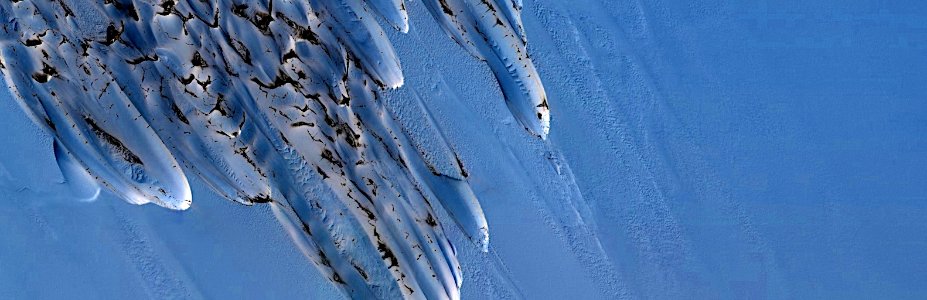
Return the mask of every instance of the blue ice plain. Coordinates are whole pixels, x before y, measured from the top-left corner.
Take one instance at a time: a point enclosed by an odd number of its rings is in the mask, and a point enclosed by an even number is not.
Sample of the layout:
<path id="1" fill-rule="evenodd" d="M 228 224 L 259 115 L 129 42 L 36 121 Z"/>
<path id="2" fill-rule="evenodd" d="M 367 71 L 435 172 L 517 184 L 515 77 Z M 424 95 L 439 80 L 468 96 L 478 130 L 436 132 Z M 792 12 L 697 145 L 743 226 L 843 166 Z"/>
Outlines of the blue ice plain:
<path id="1" fill-rule="evenodd" d="M 552 113 L 549 148 L 529 138 L 501 102 L 490 72 L 460 49 L 425 47 L 437 39 L 448 39 L 440 29 L 410 26 L 409 41 L 395 45 L 406 72 L 406 87 L 386 96 L 405 127 L 416 125 L 417 109 L 430 111 L 464 161 L 491 228 L 490 253 L 484 254 L 451 231 L 464 270 L 463 299 L 518 297 L 530 298 L 690 298 L 917 299 L 926 296 L 927 258 L 924 253 L 927 184 L 925 130 L 927 126 L 927 88 L 922 83 L 927 71 L 927 6 L 918 2 L 746 3 L 670 1 L 633 4 L 620 1 L 526 1 L 523 16 L 532 55 L 545 83 Z M 49 141 L 4 94 L 0 176 L 5 200 L 0 203 L 0 294 L 20 298 L 67 296 L 108 297 L 334 297 L 338 294 L 295 249 L 266 207 L 242 207 L 204 195 L 185 213 L 124 204 L 106 193 L 93 203 L 67 201 Z M 430 18 L 419 3 L 411 3 L 409 11 L 413 25 Z M 576 191 L 541 193 L 549 183 L 570 188 L 574 179 Z M 194 194 L 209 195 L 201 183 L 193 181 Z M 581 223 L 568 216 L 572 212 L 585 217 Z M 556 199 L 576 200 L 565 208 Z M 415 129 L 425 140 L 434 134 Z"/>
<path id="2" fill-rule="evenodd" d="M 658 298 L 883 298 L 923 298 L 927 293 L 922 283 L 927 273 L 927 258 L 921 250 L 925 241 L 925 130 L 927 126 L 927 88 L 919 83 L 925 79 L 927 23 L 927 7 L 919 2 L 886 4 L 869 1 L 833 2 L 710 2 L 666 1 L 632 5 L 615 1 L 586 1 L 590 6 L 536 2 L 532 16 L 542 15 L 537 22 L 526 21 L 540 69 L 565 80 L 545 80 L 551 99 L 576 99 L 572 101 L 553 101 L 552 140 L 558 141 L 572 166 L 584 196 L 597 203 L 600 236 L 639 296 Z M 538 38 L 539 28 L 549 28 L 550 43 Z"/>

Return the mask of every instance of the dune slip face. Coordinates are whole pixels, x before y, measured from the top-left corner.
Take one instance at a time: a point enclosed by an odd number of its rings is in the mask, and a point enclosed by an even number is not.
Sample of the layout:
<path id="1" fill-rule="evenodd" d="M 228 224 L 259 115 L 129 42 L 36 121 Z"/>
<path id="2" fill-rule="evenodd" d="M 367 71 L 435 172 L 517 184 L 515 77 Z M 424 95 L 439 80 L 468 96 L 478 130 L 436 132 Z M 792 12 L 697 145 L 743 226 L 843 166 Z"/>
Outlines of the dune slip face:
<path id="1" fill-rule="evenodd" d="M 42 0 L 16 0 L 0 2 L 0 71 L 17 100 L 33 121 L 54 137 L 54 151 L 65 177 L 80 193 L 95 197 L 100 185 L 133 204 L 151 203 L 179 211 L 191 207 L 193 197 L 187 177 L 196 176 L 224 198 L 244 204 L 269 203 L 305 255 L 351 297 L 459 298 L 462 276 L 455 252 L 436 218 L 435 205 L 441 205 L 475 244 L 485 250 L 489 241 L 488 225 L 460 158 L 437 167 L 425 160 L 380 101 L 378 92 L 403 86 L 401 65 L 379 22 L 405 33 L 409 27 L 404 0 Z M 528 133 L 546 139 L 550 120 L 544 88 L 528 54 L 520 17 L 521 0 L 423 0 L 425 6 L 454 41 L 489 66 L 503 92 L 505 104 Z"/>

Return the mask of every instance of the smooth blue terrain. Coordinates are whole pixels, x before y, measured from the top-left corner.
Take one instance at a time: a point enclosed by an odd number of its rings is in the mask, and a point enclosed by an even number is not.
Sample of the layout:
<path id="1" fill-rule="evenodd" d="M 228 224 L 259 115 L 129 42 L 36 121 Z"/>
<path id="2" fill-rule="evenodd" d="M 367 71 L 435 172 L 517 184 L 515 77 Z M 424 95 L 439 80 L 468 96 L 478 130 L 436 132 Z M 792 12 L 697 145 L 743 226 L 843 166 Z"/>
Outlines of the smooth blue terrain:
<path id="1" fill-rule="evenodd" d="M 530 55 L 544 84 L 550 108 L 550 130 L 546 142 L 528 134 L 507 106 L 492 71 L 450 40 L 419 0 L 408 3 L 409 33 L 388 32 L 403 67 L 404 87 L 382 94 L 400 127 L 428 150 L 440 133 L 460 156 L 489 225 L 489 251 L 485 253 L 445 216 L 438 217 L 455 248 L 463 272 L 462 299 L 921 299 L 927 297 L 927 148 L 927 4 L 914 1 L 714 1 L 525 0 L 522 15 Z M 32 123 L 4 88 L 0 99 L 0 298 L 335 298 L 346 297 L 296 247 L 267 205 L 244 206 L 222 199 L 191 176 L 194 203 L 186 212 L 127 204 L 106 190 L 94 202 L 81 202 L 63 182 L 52 148 L 53 139 Z"/>

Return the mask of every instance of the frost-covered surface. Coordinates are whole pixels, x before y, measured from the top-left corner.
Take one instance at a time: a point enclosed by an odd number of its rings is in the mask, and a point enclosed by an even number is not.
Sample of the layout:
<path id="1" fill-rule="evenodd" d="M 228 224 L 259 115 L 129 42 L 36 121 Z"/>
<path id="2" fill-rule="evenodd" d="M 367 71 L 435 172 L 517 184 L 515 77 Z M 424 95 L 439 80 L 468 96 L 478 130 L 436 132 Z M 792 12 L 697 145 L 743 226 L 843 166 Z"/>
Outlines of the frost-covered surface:
<path id="1" fill-rule="evenodd" d="M 458 298 L 461 277 L 456 255 L 436 218 L 432 202 L 441 203 L 471 239 L 484 250 L 488 246 L 488 226 L 479 204 L 468 183 L 464 164 L 446 141 L 432 140 L 439 149 L 426 153 L 413 146 L 377 97 L 381 90 L 403 86 L 403 74 L 395 51 L 376 19 L 380 15 L 402 32 L 409 28 L 404 1 L 267 0 L 251 1 L 25 0 L 0 4 L 2 24 L 2 70 L 12 92 L 34 121 L 55 137 L 55 153 L 65 178 L 81 197 L 95 198 L 94 180 L 132 204 L 153 203 L 171 209 L 188 210 L 193 198 L 187 176 L 194 173 L 223 197 L 246 204 L 270 202 L 298 245 L 330 278 L 352 296 Z M 527 51 L 515 1 L 448 1 L 424 1 L 454 40 L 492 68 L 513 114 L 529 132 L 546 138 L 549 120 L 545 94 Z M 441 155 L 435 166 L 421 155 Z"/>
<path id="2" fill-rule="evenodd" d="M 465 236 L 437 204 L 434 210 L 456 250 L 463 274 L 462 299 L 613 299 L 617 298 L 684 299 L 698 298 L 923 299 L 927 277 L 923 247 L 927 225 L 925 210 L 925 100 L 924 7 L 920 2 L 873 3 L 840 1 L 808 3 L 705 1 L 526 0 L 522 17 L 531 52 L 551 100 L 552 129 L 546 142 L 528 135 L 505 104 L 491 70 L 448 40 L 445 30 L 433 25 L 433 17 L 421 1 L 408 1 L 409 34 L 387 31 L 405 72 L 404 87 L 383 94 L 384 103 L 425 159 L 441 171 L 455 166 L 442 149 L 451 147 L 465 165 L 471 190 L 479 197 L 493 239 L 486 254 Z M 15 147 L 0 148 L 3 199 L 0 208 L 0 294 L 21 298 L 51 297 L 170 298 L 336 298 L 341 293 L 294 248 L 267 205 L 245 207 L 216 199 L 196 176 L 189 176 L 196 202 L 185 212 L 126 205 L 105 191 L 95 203 L 76 202 L 60 179 L 49 136 L 30 123 L 8 95 L 3 96 L 1 135 Z"/>

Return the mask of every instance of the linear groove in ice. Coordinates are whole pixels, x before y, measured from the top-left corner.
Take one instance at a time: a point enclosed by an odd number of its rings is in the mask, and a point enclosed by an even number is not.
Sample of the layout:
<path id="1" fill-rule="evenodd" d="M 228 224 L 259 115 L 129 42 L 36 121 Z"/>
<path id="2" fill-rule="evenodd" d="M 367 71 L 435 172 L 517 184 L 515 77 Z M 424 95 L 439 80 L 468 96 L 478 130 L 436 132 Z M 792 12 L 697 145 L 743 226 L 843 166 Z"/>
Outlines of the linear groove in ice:
<path id="1" fill-rule="evenodd" d="M 334 282 L 352 297 L 458 298 L 462 278 L 454 249 L 435 218 L 434 201 L 438 200 L 470 238 L 485 250 L 489 237 L 488 226 L 459 159 L 441 164 L 444 173 L 425 160 L 377 98 L 380 90 L 403 85 L 400 63 L 377 18 L 404 32 L 410 28 L 404 0 L 110 0 L 0 1 L 0 70 L 27 114 L 55 138 L 55 152 L 66 178 L 76 183 L 95 181 L 133 204 L 153 203 L 172 209 L 187 209 L 193 201 L 186 174 L 197 175 L 221 196 L 245 204 L 270 202 L 303 251 Z M 547 137 L 549 117 L 544 90 L 527 52 L 519 14 L 521 0 L 424 0 L 425 4 L 452 38 L 491 68 L 503 91 L 507 105 L 522 125 L 537 136 Z M 93 187 L 78 192 L 94 197 Z"/>

